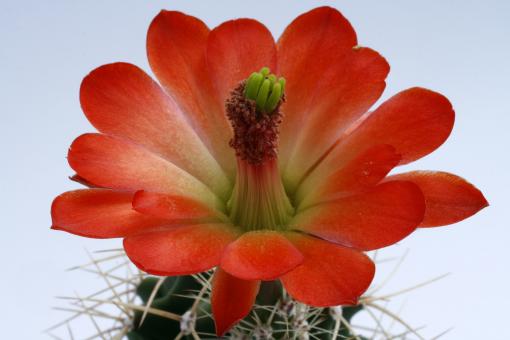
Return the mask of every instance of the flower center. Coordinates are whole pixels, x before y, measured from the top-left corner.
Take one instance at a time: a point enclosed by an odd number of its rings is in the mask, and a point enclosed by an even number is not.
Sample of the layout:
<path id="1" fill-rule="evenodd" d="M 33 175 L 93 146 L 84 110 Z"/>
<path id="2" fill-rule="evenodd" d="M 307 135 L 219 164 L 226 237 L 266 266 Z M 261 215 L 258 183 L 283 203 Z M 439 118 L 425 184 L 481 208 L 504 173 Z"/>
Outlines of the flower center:
<path id="1" fill-rule="evenodd" d="M 280 105 L 284 99 L 285 79 L 279 79 L 265 67 L 259 72 L 255 72 L 246 80 L 242 82 L 231 92 L 231 96 L 226 102 L 226 111 L 233 128 L 234 135 L 230 142 L 230 146 L 235 149 L 237 160 L 237 172 L 236 183 L 231 197 L 228 203 L 230 217 L 233 223 L 246 230 L 258 230 L 262 229 L 279 230 L 285 229 L 286 223 L 293 214 L 294 210 L 285 192 L 278 168 L 277 151 L 279 127 L 282 117 L 280 110 Z"/>

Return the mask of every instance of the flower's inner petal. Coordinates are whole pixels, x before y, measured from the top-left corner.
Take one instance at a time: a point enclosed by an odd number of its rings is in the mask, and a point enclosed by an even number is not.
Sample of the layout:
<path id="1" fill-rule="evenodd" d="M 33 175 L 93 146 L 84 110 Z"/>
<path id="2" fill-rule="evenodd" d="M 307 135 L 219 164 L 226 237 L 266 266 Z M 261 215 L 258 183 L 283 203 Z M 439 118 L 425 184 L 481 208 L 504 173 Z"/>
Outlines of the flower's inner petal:
<path id="1" fill-rule="evenodd" d="M 71 146 L 68 156 L 69 163 L 78 175 L 99 186 L 121 190 L 128 190 L 132 191 L 143 190 L 158 192 L 187 197 L 200 201 L 209 206 L 221 209 L 222 202 L 204 184 L 186 172 L 161 157 L 134 143 L 116 137 L 97 134 L 84 134 L 76 139 Z"/>
<path id="2" fill-rule="evenodd" d="M 162 156 L 207 184 L 216 193 L 222 197 L 226 196 L 231 186 L 222 169 L 193 130 L 173 100 L 144 72 L 136 66 L 125 63 L 116 63 L 103 66 L 93 71 L 83 80 L 80 91 L 80 98 L 82 107 L 88 119 L 100 132 L 129 139 Z"/>
<path id="3" fill-rule="evenodd" d="M 396 243 L 413 232 L 423 219 L 425 211 L 425 204 L 422 192 L 413 182 L 395 181 L 388 183 L 382 183 L 369 192 L 363 194 L 347 197 L 312 207 L 297 215 L 290 223 L 292 228 L 306 232 L 327 240 L 349 247 L 365 250 L 372 250 L 380 248 Z"/>
<path id="4" fill-rule="evenodd" d="M 317 153 L 308 155 L 312 163 L 331 145 L 335 136 L 368 108 L 378 97 L 383 88 L 388 66 L 382 57 L 369 49 L 353 49 L 357 44 L 356 34 L 349 22 L 335 8 L 321 7 L 299 16 L 285 30 L 278 42 L 278 72 L 287 79 L 286 93 L 286 104 L 282 107 L 285 117 L 281 127 L 280 160 L 282 170 L 289 171 L 294 169 L 287 164 L 304 146 Z M 300 170 L 304 171 L 312 164 L 299 164 Z M 301 163 L 300 159 L 293 164 Z M 308 142 L 312 137 L 312 143 Z"/>
<path id="5" fill-rule="evenodd" d="M 481 192 L 469 182 L 455 175 L 446 172 L 430 171 L 414 171 L 389 177 L 388 181 L 400 180 L 413 182 L 418 185 L 424 194 L 426 207 L 425 216 L 419 227 L 431 227 L 447 225 L 458 222 L 471 216 L 488 205 L 487 201 Z"/>
<path id="6" fill-rule="evenodd" d="M 302 185 L 308 186 L 319 181 L 323 178 L 330 176 L 332 172 L 340 168 L 362 153 L 377 144 L 387 144 L 393 146 L 402 158 L 399 164 L 406 164 L 422 157 L 433 151 L 445 141 L 451 132 L 454 121 L 454 112 L 448 99 L 440 94 L 423 88 L 412 88 L 401 92 L 385 102 L 373 112 L 367 114 L 355 124 L 341 137 L 333 148 L 303 181 Z"/>
<path id="7" fill-rule="evenodd" d="M 220 268 L 216 268 L 212 282 L 212 287 L 211 302 L 217 336 L 221 336 L 225 333 L 236 323 L 248 315 L 254 303 L 259 290 L 260 281 L 254 280 L 243 280 L 233 276 L 224 271 Z"/>
<path id="8" fill-rule="evenodd" d="M 221 102 L 225 102 L 231 91 L 243 80 L 247 78 L 253 72 L 260 69 L 265 66 L 275 70 L 276 66 L 276 48 L 274 40 L 269 30 L 262 24 L 255 20 L 249 19 L 239 19 L 225 22 L 211 31 L 207 43 L 207 62 L 211 77 L 216 88 Z"/>
<path id="9" fill-rule="evenodd" d="M 84 189 L 63 193 L 54 200 L 51 211 L 52 219 L 52 229 L 62 230 L 82 236 L 94 238 L 115 238 L 128 236 L 156 230 L 169 227 L 170 222 L 168 220 L 156 217 L 144 215 L 132 209 L 131 203 L 133 198 L 133 193 L 129 192 L 122 192 L 104 189 Z"/>
<path id="10" fill-rule="evenodd" d="M 238 239 L 227 247 L 221 261 L 221 267 L 230 274 L 246 280 L 273 280 L 290 271 L 303 262 L 303 256 L 282 233 L 264 230 L 245 233 Z"/>
<path id="11" fill-rule="evenodd" d="M 351 48 L 336 59 L 334 63 L 324 65 L 317 80 L 313 82 L 302 82 L 298 84 L 308 93 L 307 97 L 297 97 L 292 91 L 293 85 L 289 79 L 288 84 L 288 105 L 298 106 L 298 114 L 302 115 L 302 122 L 298 129 L 291 135 L 282 134 L 282 139 L 292 138 L 292 151 L 282 149 L 282 152 L 290 152 L 284 169 L 284 174 L 286 185 L 290 189 L 295 188 L 305 172 L 313 166 L 327 151 L 347 128 L 366 112 L 379 98 L 385 87 L 385 79 L 389 71 L 389 66 L 384 58 L 374 51 L 367 48 Z M 292 109 L 286 105 L 282 106 L 284 114 Z M 286 127 L 285 122 L 281 125 L 284 133 Z"/>
<path id="12" fill-rule="evenodd" d="M 174 221 L 197 220 L 219 221 L 227 218 L 218 211 L 212 209 L 200 202 L 186 197 L 161 193 L 142 191 L 137 191 L 133 198 L 132 207 L 137 211 L 155 217 Z"/>
<path id="13" fill-rule="evenodd" d="M 209 34 L 209 30 L 205 24 L 197 18 L 173 11 L 162 11 L 153 21 L 150 26 L 147 37 L 147 48 L 148 58 L 152 69 L 165 90 L 177 103 L 189 120 L 191 124 L 231 179 L 235 176 L 235 162 L 234 155 L 228 145 L 231 134 L 231 129 L 223 110 L 223 103 L 218 96 L 210 78 L 206 62 L 206 45 Z"/>
<path id="14" fill-rule="evenodd" d="M 400 162 L 401 156 L 397 154 L 395 148 L 389 145 L 381 144 L 370 148 L 361 154 L 343 167 L 333 172 L 330 176 L 316 179 L 320 182 L 314 183 L 310 181 L 301 186 L 295 196 L 295 204 L 298 206 L 298 210 L 302 210 L 312 205 L 355 194 L 366 191 L 370 189 L 384 179 L 389 172 Z"/>
<path id="15" fill-rule="evenodd" d="M 369 286 L 375 274 L 375 265 L 366 255 L 359 251 L 341 246 L 313 237 L 292 232 L 291 240 L 305 257 L 304 263 L 283 276 L 281 280 L 288 293 L 298 301 L 313 306 L 321 307 L 356 304 L 360 295 L 364 293 Z"/>
<path id="16" fill-rule="evenodd" d="M 165 276 L 186 275 L 198 273 L 210 269 L 219 264 L 223 252 L 226 246 L 235 239 L 236 233 L 228 224 L 200 224 L 196 225 L 177 227 L 171 230 L 148 233 L 124 238 L 124 246 L 127 256 L 142 270 L 151 274 Z"/>

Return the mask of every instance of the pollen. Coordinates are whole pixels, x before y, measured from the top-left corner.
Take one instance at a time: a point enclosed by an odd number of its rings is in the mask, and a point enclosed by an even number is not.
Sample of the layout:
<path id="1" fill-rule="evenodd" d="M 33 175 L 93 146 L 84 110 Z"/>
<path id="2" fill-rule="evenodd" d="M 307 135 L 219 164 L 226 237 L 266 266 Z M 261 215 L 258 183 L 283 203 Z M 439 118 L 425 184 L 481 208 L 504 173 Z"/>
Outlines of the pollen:
<path id="1" fill-rule="evenodd" d="M 271 84 L 271 78 L 266 78 L 261 82 L 270 85 L 271 91 L 267 90 L 268 86 L 260 85 L 259 88 L 254 90 L 255 86 L 248 87 L 253 75 L 248 80 L 240 83 L 231 93 L 225 104 L 227 116 L 230 121 L 233 128 L 234 135 L 230 141 L 230 146 L 235 149 L 237 157 L 252 164 L 260 164 L 266 161 L 277 157 L 277 152 L 279 128 L 283 117 L 279 107 L 284 100 L 281 83 Z M 279 91 L 278 95 L 273 94 Z M 278 96 L 277 100 L 273 99 Z M 258 99 L 265 97 L 265 99 Z"/>

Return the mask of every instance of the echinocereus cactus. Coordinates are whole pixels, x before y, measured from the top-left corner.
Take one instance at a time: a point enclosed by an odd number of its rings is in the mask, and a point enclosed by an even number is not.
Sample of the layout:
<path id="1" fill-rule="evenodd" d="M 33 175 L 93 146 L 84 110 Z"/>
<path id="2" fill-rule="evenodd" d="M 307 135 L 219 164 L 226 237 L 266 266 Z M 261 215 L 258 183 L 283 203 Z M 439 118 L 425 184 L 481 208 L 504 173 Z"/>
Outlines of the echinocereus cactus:
<path id="1" fill-rule="evenodd" d="M 217 336 L 221 336 L 249 313 L 256 299 L 281 307 L 287 297 L 310 307 L 355 306 L 372 281 L 376 266 L 364 252 L 395 244 L 418 228 L 447 225 L 469 217 L 488 204 L 479 190 L 461 178 L 444 172 L 418 171 L 387 176 L 392 169 L 425 156 L 441 145 L 451 132 L 455 114 L 449 101 L 441 94 L 422 88 L 411 88 L 398 93 L 372 111 L 368 111 L 382 94 L 390 65 L 375 51 L 358 45 L 355 32 L 347 20 L 336 10 L 325 6 L 301 15 L 288 26 L 276 44 L 264 25 L 252 19 L 231 20 L 210 31 L 199 19 L 177 12 L 161 11 L 149 28 L 147 43 L 149 63 L 161 86 L 138 67 L 122 62 L 99 67 L 84 78 L 79 95 L 84 113 L 100 133 L 82 135 L 72 143 L 67 159 L 77 174 L 73 177 L 90 188 L 68 192 L 56 197 L 52 207 L 53 228 L 91 238 L 124 238 L 124 250 L 131 261 L 145 273 L 168 277 L 190 275 L 214 269 L 210 302 Z M 173 290 L 197 289 L 191 279 L 167 279 L 164 290 L 149 278 L 137 287 L 140 297 L 165 309 L 181 308 L 171 303 Z M 131 339 L 154 339 L 158 328 L 149 321 Z"/>

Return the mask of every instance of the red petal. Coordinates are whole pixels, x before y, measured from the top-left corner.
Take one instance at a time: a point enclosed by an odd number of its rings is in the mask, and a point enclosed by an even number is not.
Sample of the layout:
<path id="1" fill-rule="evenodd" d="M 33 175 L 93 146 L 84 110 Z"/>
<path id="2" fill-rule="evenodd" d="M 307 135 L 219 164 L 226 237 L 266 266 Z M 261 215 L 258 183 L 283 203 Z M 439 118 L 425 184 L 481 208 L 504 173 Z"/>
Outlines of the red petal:
<path id="1" fill-rule="evenodd" d="M 162 11 L 154 19 L 150 26 L 147 37 L 147 51 L 150 64 L 153 71 L 167 92 L 173 97 L 190 120 L 193 126 L 199 133 L 223 168 L 233 177 L 235 173 L 235 157 L 228 144 L 231 134 L 231 128 L 223 111 L 224 103 L 220 101 L 212 84 L 206 64 L 206 47 L 209 31 L 206 25 L 197 18 L 173 11 Z"/>
<path id="2" fill-rule="evenodd" d="M 252 231 L 244 234 L 238 239 L 227 247 L 221 261 L 221 267 L 230 274 L 239 278 L 247 280 L 273 280 L 288 272 L 303 262 L 303 255 L 280 233 L 273 231 Z"/>
<path id="3" fill-rule="evenodd" d="M 212 192 L 204 185 L 196 179 L 161 157 L 138 145 L 116 137 L 97 134 L 84 134 L 76 139 L 71 146 L 68 156 L 68 160 L 71 166 L 80 176 L 97 185 L 122 190 L 145 190 L 192 197 L 210 204 L 215 205 L 217 200 Z"/>
<path id="4" fill-rule="evenodd" d="M 209 36 L 207 46 L 207 61 L 212 79 L 218 91 L 221 102 L 225 101 L 232 90 L 243 80 L 248 78 L 252 72 L 260 70 L 262 67 L 267 66 L 274 72 L 276 71 L 276 48 L 274 40 L 269 30 L 262 24 L 255 20 L 249 19 L 238 19 L 229 21 L 224 23 L 212 30 Z"/>
<path id="5" fill-rule="evenodd" d="M 188 275 L 208 270 L 219 264 L 223 252 L 226 246 L 235 239 L 236 235 L 232 228 L 225 224 L 200 224 L 196 225 L 178 227 L 171 230 L 150 233 L 128 237 L 124 239 L 124 248 L 129 258 L 142 270 L 151 274 L 163 276 Z"/>
<path id="6" fill-rule="evenodd" d="M 347 196 L 366 191 L 370 189 L 381 181 L 400 161 L 401 157 L 395 152 L 395 148 L 385 144 L 372 147 L 354 159 L 343 167 L 332 173 L 329 177 L 321 178 L 319 183 L 306 182 L 307 185 L 302 185 L 296 195 L 296 202 L 302 201 L 299 207 L 303 209 L 311 205 Z"/>
<path id="7" fill-rule="evenodd" d="M 371 114 L 367 118 L 352 134 L 342 149 L 346 150 L 350 148 L 350 152 L 354 153 L 354 149 L 361 150 L 377 143 L 383 143 L 393 145 L 402 156 L 401 164 L 409 163 L 430 153 L 442 144 L 449 136 L 453 127 L 454 119 L 454 112 L 450 103 L 447 98 L 436 92 L 421 88 L 412 88 L 401 92 L 388 100 Z"/>
<path id="8" fill-rule="evenodd" d="M 219 193 L 223 195 L 229 184 L 222 170 L 200 139 L 186 121 L 179 108 L 145 72 L 133 65 L 125 63 L 116 63 L 99 67 L 93 71 L 83 80 L 80 91 L 80 98 L 83 110 L 92 124 L 100 131 L 106 134 L 127 138 L 159 154 L 203 181 Z"/>
<path id="9" fill-rule="evenodd" d="M 432 227 L 446 225 L 458 222 L 473 215 L 488 205 L 488 203 L 481 191 L 465 180 L 455 175 L 446 172 L 424 171 L 414 171 L 389 177 L 388 180 L 403 180 L 412 182 L 418 185 L 424 194 L 426 207 L 424 220 L 419 227 Z"/>
<path id="10" fill-rule="evenodd" d="M 375 274 L 375 267 L 372 261 L 366 255 L 361 252 L 312 237 L 294 233 L 291 239 L 296 246 L 305 256 L 303 264 L 280 278 L 285 288 L 292 297 L 301 302 L 312 306 L 323 307 L 341 305 L 349 305 L 356 304 L 360 295 L 364 293 L 369 286 Z"/>
<path id="11" fill-rule="evenodd" d="M 281 127 L 280 156 L 281 164 L 286 165 L 289 160 L 300 167 L 304 171 L 315 161 L 336 138 L 340 132 L 375 102 L 384 88 L 384 80 L 390 68 L 385 60 L 375 52 L 367 48 L 353 49 L 357 42 L 356 35 L 350 23 L 335 9 L 328 7 L 321 7 L 299 16 L 285 30 L 278 42 L 278 61 L 280 73 L 287 79 L 286 94 L 286 102 L 283 108 L 286 115 Z M 287 171 L 294 171 L 294 167 L 289 165 Z M 295 150 L 299 159 L 294 159 Z"/>
<path id="12" fill-rule="evenodd" d="M 301 122 L 298 129 L 291 132 L 287 130 L 288 125 L 282 124 L 282 133 L 288 131 L 288 133 L 282 135 L 282 139 L 290 138 L 286 141 L 292 149 L 286 168 L 285 175 L 289 183 L 296 183 L 308 169 L 330 148 L 343 132 L 365 113 L 379 98 L 385 87 L 385 79 L 389 71 L 389 66 L 384 58 L 374 51 L 367 48 L 351 49 L 333 63 L 323 65 L 320 78 L 314 82 L 307 83 L 303 81 L 299 83 L 304 92 L 308 92 L 307 96 L 295 96 L 289 81 L 289 89 L 287 93 L 287 102 L 283 108 L 285 113 L 292 111 L 294 115 L 302 115 Z M 288 152 L 284 148 L 283 153 Z M 295 109 L 290 108 L 294 105 Z"/>
<path id="13" fill-rule="evenodd" d="M 351 132 L 342 138 L 335 147 L 306 180 L 312 182 L 329 175 L 333 169 L 341 168 L 347 162 L 374 145 L 381 144 L 388 144 L 393 146 L 402 157 L 400 164 L 406 164 L 422 157 L 432 152 L 446 140 L 452 129 L 454 121 L 454 112 L 448 99 L 440 94 L 423 88 L 412 88 L 401 92 L 385 102 L 356 126 L 352 127 Z"/>
<path id="14" fill-rule="evenodd" d="M 365 250 L 371 250 L 381 248 L 396 243 L 414 231 L 423 219 L 425 208 L 423 195 L 418 186 L 410 182 L 397 181 L 393 182 L 380 184 L 371 191 L 364 194 L 344 198 L 310 208 L 297 215 L 291 224 L 294 228 L 302 230 L 327 240 L 347 246 Z"/>
<path id="15" fill-rule="evenodd" d="M 163 194 L 144 191 L 138 191 L 134 196 L 132 204 L 135 210 L 148 215 L 160 218 L 171 220 L 198 219 L 218 219 L 218 213 L 201 203 L 195 200 L 180 196 Z"/>
<path id="16" fill-rule="evenodd" d="M 216 335 L 221 336 L 225 333 L 236 323 L 248 315 L 255 301 L 259 288 L 260 281 L 249 281 L 240 279 L 230 275 L 218 267 L 213 277 L 211 303 L 216 329 Z"/>
<path id="17" fill-rule="evenodd" d="M 103 189 L 85 189 L 63 193 L 54 199 L 51 210 L 52 220 L 52 229 L 63 230 L 77 235 L 94 238 L 114 238 L 137 234 L 160 228 L 169 224 L 167 220 L 144 215 L 132 209 L 131 203 L 133 197 L 133 193 L 127 192 L 121 192 Z"/>

